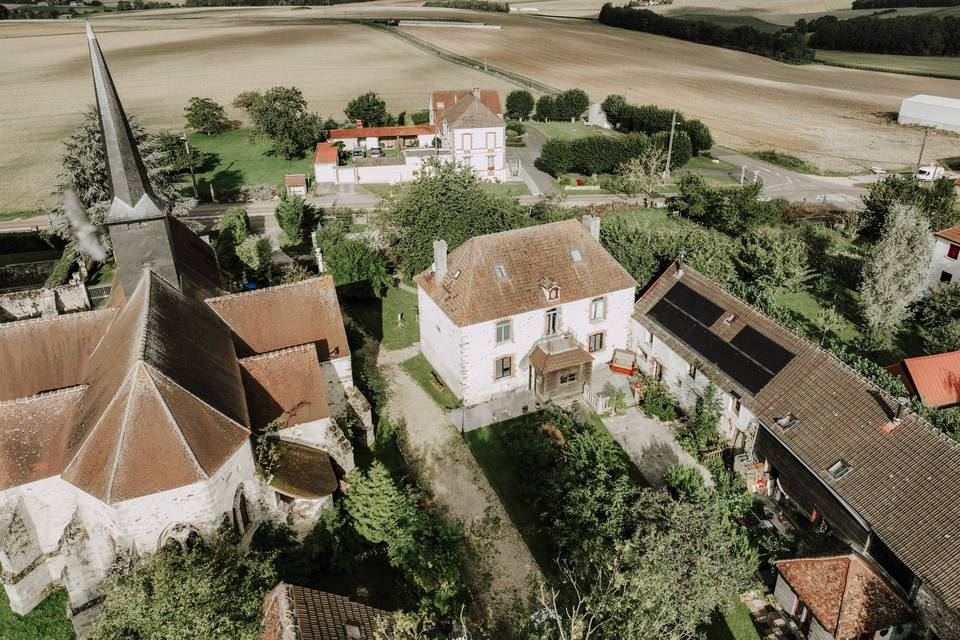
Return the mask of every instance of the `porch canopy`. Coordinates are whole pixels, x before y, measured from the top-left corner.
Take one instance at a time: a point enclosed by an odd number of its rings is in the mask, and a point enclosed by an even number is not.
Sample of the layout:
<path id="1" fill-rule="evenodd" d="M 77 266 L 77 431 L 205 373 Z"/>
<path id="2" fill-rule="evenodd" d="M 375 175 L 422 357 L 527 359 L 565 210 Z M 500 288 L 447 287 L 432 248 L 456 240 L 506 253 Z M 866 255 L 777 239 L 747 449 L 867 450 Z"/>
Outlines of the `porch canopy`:
<path id="1" fill-rule="evenodd" d="M 543 375 L 580 366 L 593 361 L 593 356 L 575 342 L 569 343 L 562 337 L 555 340 L 563 343 L 554 345 L 552 341 L 545 344 L 538 344 L 529 355 L 529 362 Z"/>

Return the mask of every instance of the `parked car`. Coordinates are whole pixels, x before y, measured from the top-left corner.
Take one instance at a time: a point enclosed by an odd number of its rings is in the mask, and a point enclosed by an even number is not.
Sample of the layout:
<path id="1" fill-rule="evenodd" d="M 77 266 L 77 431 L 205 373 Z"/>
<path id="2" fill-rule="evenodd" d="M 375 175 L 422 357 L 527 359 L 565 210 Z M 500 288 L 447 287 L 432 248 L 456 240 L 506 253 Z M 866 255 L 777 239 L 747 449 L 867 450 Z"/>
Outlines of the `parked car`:
<path id="1" fill-rule="evenodd" d="M 380 146 L 370 148 L 370 157 L 374 158 L 383 156 L 383 150 Z"/>
<path id="2" fill-rule="evenodd" d="M 360 159 L 364 158 L 364 153 L 363 148 L 357 147 L 351 150 L 351 157 L 353 160 Z"/>
<path id="3" fill-rule="evenodd" d="M 916 173 L 916 178 L 921 181 L 926 181 L 930 182 L 938 180 L 944 177 L 944 168 L 936 165 L 927 165 L 919 168 Z"/>

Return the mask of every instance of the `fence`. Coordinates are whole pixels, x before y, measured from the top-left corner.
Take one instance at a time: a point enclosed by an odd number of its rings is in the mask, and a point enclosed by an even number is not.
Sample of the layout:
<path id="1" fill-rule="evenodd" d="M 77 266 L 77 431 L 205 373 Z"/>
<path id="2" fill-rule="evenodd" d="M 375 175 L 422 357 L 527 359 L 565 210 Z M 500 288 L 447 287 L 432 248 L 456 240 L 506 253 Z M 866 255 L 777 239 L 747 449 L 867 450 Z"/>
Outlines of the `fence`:
<path id="1" fill-rule="evenodd" d="M 584 384 L 582 390 L 582 396 L 590 408 L 596 413 L 602 415 L 610 412 L 610 401 L 609 397 L 603 396 L 591 390 L 588 385 Z"/>

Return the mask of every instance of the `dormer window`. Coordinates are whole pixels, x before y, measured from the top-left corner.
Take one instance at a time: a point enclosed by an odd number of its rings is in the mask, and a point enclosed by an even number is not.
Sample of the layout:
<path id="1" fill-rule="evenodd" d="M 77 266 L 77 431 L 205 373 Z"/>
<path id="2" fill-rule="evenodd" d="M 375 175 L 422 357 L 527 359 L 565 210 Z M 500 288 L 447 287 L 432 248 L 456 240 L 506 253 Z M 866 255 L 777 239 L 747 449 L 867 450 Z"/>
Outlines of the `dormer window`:
<path id="1" fill-rule="evenodd" d="M 559 286 L 551 286 L 547 292 L 547 296 L 549 300 L 557 300 L 559 297 Z"/>
<path id="2" fill-rule="evenodd" d="M 854 468 L 847 461 L 840 459 L 828 468 L 828 471 L 833 479 L 840 479 Z"/>
<path id="3" fill-rule="evenodd" d="M 456 280 L 460 277 L 461 273 L 461 270 L 458 269 L 453 275 L 453 279 Z"/>
<path id="4" fill-rule="evenodd" d="M 494 274 L 497 279 L 502 279 L 506 277 L 507 273 L 504 265 L 500 264 L 496 264 L 493 268 Z"/>
<path id="5" fill-rule="evenodd" d="M 581 252 L 579 248 L 572 248 L 571 251 L 571 257 L 574 262 L 581 262 L 583 259 Z"/>

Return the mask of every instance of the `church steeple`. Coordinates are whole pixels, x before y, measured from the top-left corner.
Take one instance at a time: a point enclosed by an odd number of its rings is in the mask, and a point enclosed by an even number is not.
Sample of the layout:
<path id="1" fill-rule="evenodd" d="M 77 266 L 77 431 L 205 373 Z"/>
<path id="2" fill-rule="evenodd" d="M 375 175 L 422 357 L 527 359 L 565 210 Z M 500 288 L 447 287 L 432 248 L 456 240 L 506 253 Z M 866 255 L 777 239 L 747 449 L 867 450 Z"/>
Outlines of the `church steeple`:
<path id="1" fill-rule="evenodd" d="M 107 222 L 123 220 L 142 220 L 166 216 L 167 205 L 153 193 L 145 166 L 139 152 L 130 126 L 119 99 L 108 68 L 92 27 L 88 21 L 86 28 L 98 110 L 101 125 L 105 157 L 113 198 Z"/>

